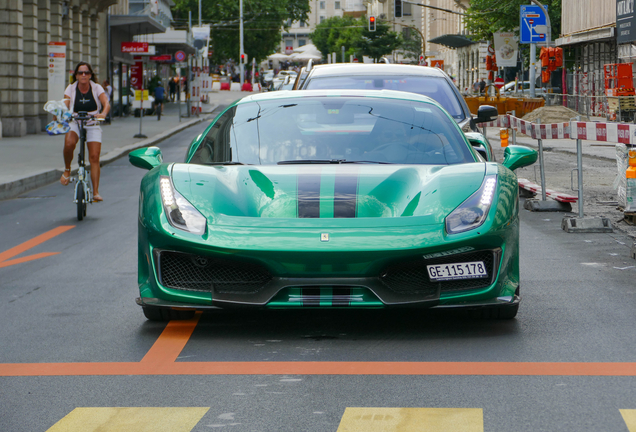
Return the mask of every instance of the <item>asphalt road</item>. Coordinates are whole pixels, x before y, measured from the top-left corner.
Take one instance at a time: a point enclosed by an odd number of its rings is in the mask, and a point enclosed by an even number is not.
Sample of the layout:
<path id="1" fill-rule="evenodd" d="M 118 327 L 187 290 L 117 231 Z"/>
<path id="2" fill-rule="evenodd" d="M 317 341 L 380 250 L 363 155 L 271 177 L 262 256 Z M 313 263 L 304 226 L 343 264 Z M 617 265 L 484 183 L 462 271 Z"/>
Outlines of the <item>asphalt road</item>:
<path id="1" fill-rule="evenodd" d="M 416 311 L 302 311 L 238 312 L 203 315 L 190 322 L 165 324 L 146 321 L 133 299 L 138 295 L 136 283 L 136 246 L 138 185 L 146 171 L 133 167 L 123 158 L 102 168 L 101 192 L 105 202 L 89 206 L 86 220 L 76 221 L 71 188 L 55 184 L 0 203 L 0 431 L 21 432 L 52 431 L 210 431 L 402 431 L 494 431 L 636 431 L 636 353 L 634 320 L 636 308 L 636 261 L 628 257 L 631 240 L 622 234 L 568 234 L 560 229 L 561 214 L 521 212 L 521 240 L 522 304 L 517 320 L 483 322 L 458 313 Z M 182 161 L 187 145 L 206 125 L 198 125 L 161 144 L 165 161 Z"/>

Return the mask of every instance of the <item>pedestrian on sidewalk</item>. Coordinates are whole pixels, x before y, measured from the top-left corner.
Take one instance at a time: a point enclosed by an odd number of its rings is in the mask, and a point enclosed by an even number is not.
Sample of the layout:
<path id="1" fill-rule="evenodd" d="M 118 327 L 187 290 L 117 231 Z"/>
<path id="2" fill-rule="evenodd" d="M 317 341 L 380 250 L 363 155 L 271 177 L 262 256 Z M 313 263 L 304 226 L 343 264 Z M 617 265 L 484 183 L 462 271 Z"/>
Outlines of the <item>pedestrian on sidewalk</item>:
<path id="1" fill-rule="evenodd" d="M 169 94 L 171 102 L 174 102 L 175 100 L 175 95 L 177 87 L 176 81 L 178 78 L 176 77 L 174 77 L 169 80 Z"/>
<path id="2" fill-rule="evenodd" d="M 112 99 L 112 94 L 113 90 L 111 85 L 110 84 L 108 79 L 104 80 L 102 86 L 104 89 L 108 98 L 109 105 L 111 103 Z M 111 117 L 110 112 L 109 112 L 106 118 L 105 124 L 110 124 L 111 122 Z"/>
<path id="3" fill-rule="evenodd" d="M 97 79 L 89 63 L 80 61 L 75 68 L 72 79 L 73 83 L 68 86 L 64 93 L 64 101 L 70 111 L 76 113 L 81 111 L 102 119 L 106 118 L 110 110 L 110 106 L 107 95 L 102 86 L 97 83 Z M 85 126 L 88 153 L 91 167 L 91 179 L 93 187 L 93 201 L 97 202 L 104 201 L 99 194 L 100 165 L 99 158 L 101 150 L 102 132 L 100 125 Z M 70 181 L 71 165 L 75 148 L 79 138 L 79 127 L 76 121 L 72 121 L 70 125 L 71 129 L 65 136 L 64 148 L 63 152 L 65 167 L 64 172 L 60 180 L 61 184 L 68 185 Z"/>

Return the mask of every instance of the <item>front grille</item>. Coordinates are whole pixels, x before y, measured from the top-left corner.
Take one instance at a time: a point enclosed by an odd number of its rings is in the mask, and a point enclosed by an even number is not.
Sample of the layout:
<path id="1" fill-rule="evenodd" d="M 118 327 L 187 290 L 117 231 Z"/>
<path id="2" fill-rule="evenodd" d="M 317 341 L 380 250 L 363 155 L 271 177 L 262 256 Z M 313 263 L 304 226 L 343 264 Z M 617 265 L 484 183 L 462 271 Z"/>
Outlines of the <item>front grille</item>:
<path id="1" fill-rule="evenodd" d="M 161 251 L 158 255 L 158 270 L 160 283 L 164 286 L 174 289 L 209 292 L 213 290 L 222 293 L 255 293 L 270 281 L 272 276 L 263 266 L 249 262 L 237 262 L 205 256 L 169 251 Z"/>
<path id="2" fill-rule="evenodd" d="M 498 253 L 494 251 L 480 251 L 443 257 L 425 260 L 421 258 L 398 263 L 390 266 L 381 273 L 380 280 L 385 286 L 396 293 L 409 294 L 434 294 L 439 286 L 442 293 L 456 291 L 477 289 L 487 287 L 492 283 L 495 272 L 495 257 Z M 489 274 L 486 278 L 443 281 L 430 281 L 427 270 L 427 265 L 435 265 L 451 263 L 470 262 L 473 261 L 483 261 Z"/>

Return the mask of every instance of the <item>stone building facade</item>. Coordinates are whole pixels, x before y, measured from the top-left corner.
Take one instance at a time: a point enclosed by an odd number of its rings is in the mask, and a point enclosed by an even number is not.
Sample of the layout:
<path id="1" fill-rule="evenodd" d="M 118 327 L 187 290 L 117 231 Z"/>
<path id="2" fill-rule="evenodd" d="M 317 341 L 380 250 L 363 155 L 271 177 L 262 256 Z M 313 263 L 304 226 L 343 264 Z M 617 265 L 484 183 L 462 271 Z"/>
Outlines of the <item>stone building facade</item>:
<path id="1" fill-rule="evenodd" d="M 107 72 L 107 50 L 107 8 L 117 0 L 72 0 L 68 1 L 56 0 L 0 0 L 0 111 L 1 135 L 7 137 L 17 137 L 41 132 L 49 120 L 48 114 L 42 109 L 48 98 L 48 44 L 52 41 L 66 42 L 66 71 L 73 70 L 77 62 L 82 60 L 90 63 L 100 79 L 107 78 L 99 72 Z"/>

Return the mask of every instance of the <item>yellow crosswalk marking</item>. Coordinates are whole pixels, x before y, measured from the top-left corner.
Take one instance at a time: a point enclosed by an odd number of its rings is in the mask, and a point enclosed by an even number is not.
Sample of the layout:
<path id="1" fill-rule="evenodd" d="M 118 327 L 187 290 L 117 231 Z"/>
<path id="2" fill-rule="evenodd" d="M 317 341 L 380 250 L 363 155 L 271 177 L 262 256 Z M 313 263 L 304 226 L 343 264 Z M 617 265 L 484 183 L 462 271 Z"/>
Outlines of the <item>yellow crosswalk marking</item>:
<path id="1" fill-rule="evenodd" d="M 483 410 L 474 408 L 356 408 L 346 408 L 337 432 L 483 432 Z"/>
<path id="2" fill-rule="evenodd" d="M 629 431 L 630 432 L 636 432 L 636 409 L 621 409 L 620 412 L 622 416 L 624 421 L 626 424 Z"/>
<path id="3" fill-rule="evenodd" d="M 193 408 L 158 407 L 144 408 L 130 407 L 120 408 L 100 407 L 98 408 L 76 408 L 70 413 L 50 428 L 47 432 L 162 432 L 190 432 L 210 408 L 197 407 Z"/>

